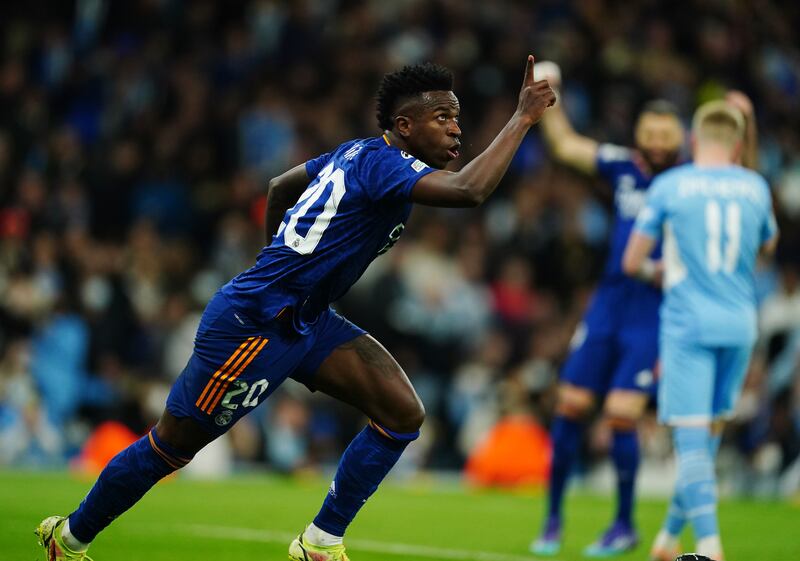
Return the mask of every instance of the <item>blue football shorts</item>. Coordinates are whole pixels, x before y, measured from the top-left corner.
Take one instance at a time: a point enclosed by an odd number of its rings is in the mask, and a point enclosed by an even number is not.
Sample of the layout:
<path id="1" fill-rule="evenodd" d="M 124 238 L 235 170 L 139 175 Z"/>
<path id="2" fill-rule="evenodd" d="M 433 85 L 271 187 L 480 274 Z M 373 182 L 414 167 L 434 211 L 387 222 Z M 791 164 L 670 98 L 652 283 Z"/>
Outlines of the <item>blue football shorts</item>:
<path id="1" fill-rule="evenodd" d="M 571 343 L 571 352 L 561 371 L 561 381 L 590 390 L 599 397 L 615 389 L 637 391 L 655 397 L 657 386 L 653 370 L 658 360 L 658 300 L 644 291 L 650 288 L 635 289 L 632 295 L 630 288 L 601 287 L 596 294 L 581 324 L 577 327 Z"/>
<path id="2" fill-rule="evenodd" d="M 313 378 L 320 365 L 337 347 L 366 332 L 330 309 L 322 314 L 307 334 L 300 335 L 293 331 L 286 321 L 275 319 L 265 324 L 258 324 L 241 312 L 235 309 L 221 292 L 217 292 L 205 309 L 195 339 L 193 353 L 187 365 L 171 389 L 166 405 L 168 412 L 177 417 L 193 417 L 210 433 L 218 436 L 261 403 L 288 377 L 305 384 L 313 391 Z"/>
<path id="3" fill-rule="evenodd" d="M 661 342 L 661 375 L 658 394 L 658 417 L 660 422 L 672 425 L 708 423 L 715 419 L 727 416 L 732 412 L 741 393 L 753 348 L 752 344 L 733 346 L 708 346 L 665 336 Z"/>

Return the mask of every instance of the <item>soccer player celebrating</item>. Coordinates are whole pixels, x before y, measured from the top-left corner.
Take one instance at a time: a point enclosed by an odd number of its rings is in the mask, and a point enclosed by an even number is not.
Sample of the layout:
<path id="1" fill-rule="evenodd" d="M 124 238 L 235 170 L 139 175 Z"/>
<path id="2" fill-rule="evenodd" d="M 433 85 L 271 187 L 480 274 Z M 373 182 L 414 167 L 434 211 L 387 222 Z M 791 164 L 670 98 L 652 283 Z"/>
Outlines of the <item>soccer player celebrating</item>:
<path id="1" fill-rule="evenodd" d="M 418 396 L 400 366 L 376 340 L 329 308 L 360 277 L 374 257 L 387 251 L 401 235 L 413 203 L 445 207 L 478 206 L 494 191 L 527 131 L 556 100 L 546 81 L 533 81 L 533 57 L 529 55 L 516 111 L 486 150 L 456 173 L 442 170 L 460 154 L 459 101 L 452 91 L 452 72 L 434 64 L 415 65 L 384 76 L 377 97 L 377 117 L 383 136 L 350 141 L 270 181 L 266 225 L 268 245 L 260 252 L 255 265 L 222 287 L 205 309 L 188 365 L 175 383 L 156 428 L 110 461 L 81 505 L 68 517 L 50 516 L 35 529 L 49 561 L 86 560 L 87 545 L 112 521 L 136 503 L 157 481 L 187 464 L 199 450 L 229 429 L 239 419 L 251 411 L 288 377 L 359 408 L 371 421 L 345 450 L 331 487 L 316 518 L 289 546 L 289 560 L 348 561 L 342 541 L 347 527 L 402 454 L 407 445 L 418 437 L 425 413 Z"/>
<path id="2" fill-rule="evenodd" d="M 736 165 L 744 144 L 745 120 L 740 111 L 725 101 L 712 101 L 700 107 L 693 118 L 692 143 L 694 161 L 660 175 L 653 183 L 623 257 L 623 269 L 631 276 L 648 276 L 653 264 L 648 258 L 659 239 L 664 238 L 664 281 L 665 299 L 661 308 L 660 339 L 662 377 L 658 394 L 658 420 L 671 426 L 678 467 L 676 489 L 663 527 L 658 534 L 651 553 L 652 560 L 673 560 L 679 534 L 687 520 L 694 529 L 697 553 L 718 561 L 724 559 L 716 513 L 717 505 L 714 458 L 719 445 L 722 418 L 732 411 L 742 386 L 756 336 L 756 303 L 754 272 L 757 254 L 773 252 L 778 238 L 769 187 L 761 175 Z"/>
<path id="3" fill-rule="evenodd" d="M 559 103 L 542 116 L 541 129 L 546 143 L 557 160 L 582 172 L 603 177 L 613 189 L 615 215 L 609 255 L 604 274 L 582 323 L 578 327 L 572 340 L 572 351 L 561 373 L 556 416 L 552 424 L 553 456 L 549 485 L 548 510 L 542 534 L 531 546 L 531 552 L 540 555 L 554 555 L 561 549 L 562 503 L 571 469 L 579 452 L 582 430 L 598 399 L 604 399 L 603 412 L 613 432 L 611 453 L 617 474 L 617 510 L 615 520 L 599 539 L 583 551 L 589 557 L 608 557 L 634 548 L 639 541 L 632 521 L 635 477 L 640 462 L 636 426 L 656 388 L 652 371 L 658 356 L 658 310 L 661 300 L 660 289 L 651 282 L 642 282 L 626 277 L 621 268 L 622 254 L 636 216 L 643 205 L 652 176 L 676 164 L 683 141 L 683 128 L 671 103 L 656 100 L 646 105 L 638 118 L 635 131 L 636 150 L 598 142 L 575 133 Z M 553 62 L 537 63 L 537 78 L 546 78 L 554 89 L 560 82 L 560 72 Z"/>

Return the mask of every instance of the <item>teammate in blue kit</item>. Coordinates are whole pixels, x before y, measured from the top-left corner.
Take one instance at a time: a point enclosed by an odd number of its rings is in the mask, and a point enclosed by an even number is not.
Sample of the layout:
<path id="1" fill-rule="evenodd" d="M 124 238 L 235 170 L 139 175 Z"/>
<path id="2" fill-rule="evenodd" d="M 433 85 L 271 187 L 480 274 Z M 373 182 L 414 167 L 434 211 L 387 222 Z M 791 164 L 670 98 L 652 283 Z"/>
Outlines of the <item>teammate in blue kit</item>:
<path id="1" fill-rule="evenodd" d="M 549 484 L 548 511 L 541 535 L 531 545 L 531 552 L 540 555 L 555 555 L 560 550 L 562 535 L 562 504 L 569 476 L 579 452 L 583 428 L 599 400 L 604 400 L 603 413 L 613 432 L 611 453 L 617 473 L 617 511 L 614 521 L 598 540 L 583 551 L 589 557 L 608 557 L 634 548 L 639 543 L 633 522 L 634 487 L 639 458 L 636 425 L 655 390 L 653 371 L 658 355 L 658 310 L 661 300 L 660 289 L 651 282 L 640 282 L 625 276 L 621 268 L 622 255 L 635 218 L 642 207 L 653 176 L 677 163 L 683 140 L 683 128 L 672 105 L 664 100 L 646 104 L 638 119 L 635 132 L 637 149 L 599 143 L 574 131 L 560 103 L 549 110 L 542 119 L 541 128 L 546 143 L 557 160 L 589 175 L 598 175 L 607 181 L 614 193 L 614 222 L 605 272 L 588 309 L 572 340 L 572 351 L 561 373 L 556 414 L 552 425 L 553 457 Z M 546 78 L 553 88 L 560 85 L 560 73 L 554 63 L 537 63 L 537 78 Z"/>
<path id="2" fill-rule="evenodd" d="M 682 527 L 689 521 L 695 533 L 697 552 L 717 561 L 724 559 L 718 528 L 714 457 L 719 445 L 722 418 L 732 411 L 742 387 L 755 339 L 757 318 L 754 270 L 758 253 L 772 253 L 778 237 L 769 187 L 760 175 L 735 164 L 742 149 L 746 121 L 740 111 L 722 100 L 701 105 L 693 119 L 692 142 L 694 162 L 668 171 L 654 181 L 625 252 L 623 266 L 626 274 L 646 277 L 653 266 L 648 257 L 659 239 L 663 238 L 665 299 L 661 308 L 660 339 L 662 374 L 658 395 L 658 419 L 672 427 L 678 467 L 676 488 L 664 526 L 656 539 L 650 557 L 655 560 L 672 559 Z"/>
<path id="3" fill-rule="evenodd" d="M 255 265 L 229 282 L 212 298 L 203 315 L 189 363 L 172 388 L 162 418 L 150 433 L 112 459 L 78 509 L 67 518 L 51 516 L 35 530 L 50 560 L 87 560 L 86 548 L 99 532 L 134 504 L 160 479 L 185 465 L 200 450 L 267 398 L 288 376 L 360 409 L 371 421 L 344 452 L 332 485 L 316 518 L 289 546 L 289 560 L 347 561 L 342 538 L 349 523 L 396 462 L 407 445 L 418 437 L 425 413 L 417 394 L 399 365 L 377 341 L 329 308 L 362 274 L 372 260 L 389 249 L 402 233 L 413 203 L 445 207 L 468 207 L 480 204 L 494 191 L 526 133 L 556 99 L 546 81 L 533 82 L 533 57 L 529 55 L 516 112 L 486 150 L 458 172 L 442 171 L 458 154 L 460 144 L 459 103 L 452 91 L 452 73 L 432 63 L 408 67 L 384 77 L 378 92 L 377 117 L 383 136 L 346 142 L 329 153 L 295 167 L 270 182 L 266 227 L 268 246 L 261 250 Z"/>

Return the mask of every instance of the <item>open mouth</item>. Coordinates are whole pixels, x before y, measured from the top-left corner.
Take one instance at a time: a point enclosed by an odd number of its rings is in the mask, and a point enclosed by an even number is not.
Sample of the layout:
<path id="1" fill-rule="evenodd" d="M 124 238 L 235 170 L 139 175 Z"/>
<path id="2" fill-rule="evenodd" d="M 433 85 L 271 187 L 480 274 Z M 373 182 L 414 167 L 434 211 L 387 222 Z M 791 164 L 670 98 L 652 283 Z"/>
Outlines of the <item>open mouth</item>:
<path id="1" fill-rule="evenodd" d="M 459 151 L 460 145 L 455 145 L 455 146 L 449 149 L 448 150 L 448 155 L 450 158 L 452 160 L 456 159 L 459 155 Z"/>

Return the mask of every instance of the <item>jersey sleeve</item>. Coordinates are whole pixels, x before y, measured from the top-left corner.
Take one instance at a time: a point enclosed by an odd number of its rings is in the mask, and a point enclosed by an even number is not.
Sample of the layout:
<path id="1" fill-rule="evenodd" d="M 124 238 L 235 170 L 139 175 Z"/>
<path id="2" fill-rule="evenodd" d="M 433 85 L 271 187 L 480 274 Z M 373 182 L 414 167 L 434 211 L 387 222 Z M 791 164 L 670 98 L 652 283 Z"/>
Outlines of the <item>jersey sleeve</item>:
<path id="1" fill-rule="evenodd" d="M 776 218 L 774 212 L 771 194 L 768 184 L 764 180 L 764 188 L 766 195 L 764 219 L 761 229 L 760 236 L 760 243 L 762 244 L 772 239 L 778 235 L 778 228 Z"/>
<path id="2" fill-rule="evenodd" d="M 361 172 L 367 186 L 367 194 L 373 202 L 383 201 L 400 202 L 405 202 L 409 201 L 412 189 L 419 179 L 436 170 L 406 152 L 392 148 L 386 148 L 374 152 L 366 159 L 362 167 Z"/>
<path id="3" fill-rule="evenodd" d="M 329 152 L 307 161 L 305 164 L 306 171 L 309 179 L 316 177 L 319 173 L 329 161 L 333 153 Z"/>
<path id="4" fill-rule="evenodd" d="M 650 187 L 644 208 L 639 212 L 634 226 L 634 230 L 651 238 L 657 240 L 661 239 L 663 225 L 666 218 L 666 198 L 665 191 L 668 183 L 663 179 L 657 178 Z"/>
<path id="5" fill-rule="evenodd" d="M 599 145 L 596 158 L 596 169 L 598 174 L 605 179 L 613 183 L 622 165 L 629 163 L 632 157 L 631 150 L 625 147 L 612 144 L 605 143 Z"/>

